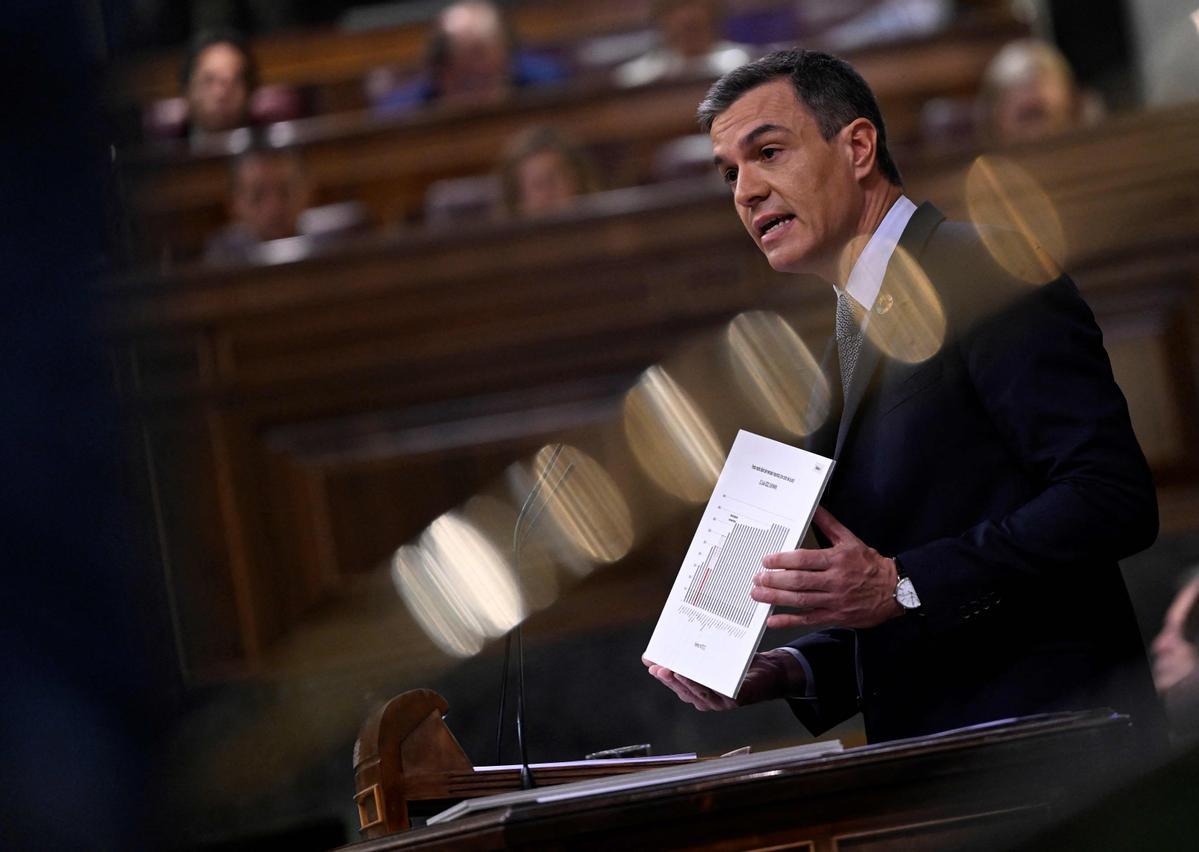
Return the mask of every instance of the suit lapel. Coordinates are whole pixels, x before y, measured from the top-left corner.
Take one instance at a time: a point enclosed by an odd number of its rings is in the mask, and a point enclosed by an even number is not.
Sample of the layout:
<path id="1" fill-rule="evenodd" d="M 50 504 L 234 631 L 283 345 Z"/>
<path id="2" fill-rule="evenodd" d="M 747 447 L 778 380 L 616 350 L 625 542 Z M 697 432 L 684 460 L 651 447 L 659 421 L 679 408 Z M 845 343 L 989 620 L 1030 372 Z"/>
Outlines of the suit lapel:
<path id="1" fill-rule="evenodd" d="M 875 305 L 885 304 L 887 300 L 904 297 L 903 291 L 892 295 L 896 257 L 901 251 L 918 260 L 928 239 L 944 217 L 932 204 L 926 202 L 918 208 L 909 221 L 888 264 L 881 289 Z M 861 403 L 872 385 L 881 361 L 881 352 L 867 334 L 863 342 L 850 386 L 850 390 L 842 410 L 832 457 L 838 459 Z"/>

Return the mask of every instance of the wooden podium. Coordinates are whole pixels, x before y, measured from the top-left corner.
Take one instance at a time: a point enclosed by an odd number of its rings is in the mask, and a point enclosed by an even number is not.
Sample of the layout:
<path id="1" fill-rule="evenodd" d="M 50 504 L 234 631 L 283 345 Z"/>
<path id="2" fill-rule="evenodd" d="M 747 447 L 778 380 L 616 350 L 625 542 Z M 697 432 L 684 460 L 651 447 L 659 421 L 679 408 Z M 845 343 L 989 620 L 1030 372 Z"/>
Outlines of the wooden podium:
<path id="1" fill-rule="evenodd" d="M 356 797 L 366 840 L 344 848 L 356 852 L 389 850 L 542 848 L 579 849 L 720 849 L 877 851 L 1004 848 L 1053 824 L 1120 781 L 1136 757 L 1129 718 L 1101 710 L 1034 717 L 932 736 L 862 747 L 804 760 L 777 770 L 741 772 L 561 801 L 501 807 L 442 824 L 406 830 L 411 808 L 446 806 L 456 800 L 519 789 L 518 771 L 476 773 L 441 719 L 448 705 L 436 693 L 419 689 L 392 700 L 367 721 L 355 749 Z M 610 774 L 611 768 L 537 773 L 541 787 Z"/>

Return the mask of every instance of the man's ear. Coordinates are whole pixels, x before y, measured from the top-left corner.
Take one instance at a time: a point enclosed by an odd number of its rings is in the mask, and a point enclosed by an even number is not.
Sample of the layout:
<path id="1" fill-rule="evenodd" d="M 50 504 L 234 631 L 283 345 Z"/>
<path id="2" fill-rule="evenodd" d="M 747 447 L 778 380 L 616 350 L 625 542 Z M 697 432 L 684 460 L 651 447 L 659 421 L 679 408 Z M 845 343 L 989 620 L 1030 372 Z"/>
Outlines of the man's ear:
<path id="1" fill-rule="evenodd" d="M 855 177 L 861 180 L 875 170 L 877 163 L 877 129 L 867 118 L 859 117 L 850 122 L 843 130 L 849 149 Z"/>

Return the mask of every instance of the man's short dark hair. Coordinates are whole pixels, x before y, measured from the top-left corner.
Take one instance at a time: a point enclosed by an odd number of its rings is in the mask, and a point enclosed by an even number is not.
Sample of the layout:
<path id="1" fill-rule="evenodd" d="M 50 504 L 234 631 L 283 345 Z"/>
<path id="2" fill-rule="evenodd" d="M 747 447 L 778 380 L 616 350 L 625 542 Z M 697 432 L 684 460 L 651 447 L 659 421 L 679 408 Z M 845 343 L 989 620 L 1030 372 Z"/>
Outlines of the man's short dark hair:
<path id="1" fill-rule="evenodd" d="M 236 31 L 228 29 L 214 29 L 201 32 L 190 42 L 180 69 L 180 83 L 185 93 L 188 88 L 199 56 L 208 48 L 217 44 L 228 44 L 240 53 L 243 59 L 243 75 L 247 92 L 251 92 L 258 86 L 258 69 L 256 60 L 245 37 Z"/>
<path id="2" fill-rule="evenodd" d="M 855 119 L 866 118 L 877 130 L 876 160 L 880 173 L 896 186 L 902 186 L 902 179 L 887 147 L 885 125 L 874 95 L 866 82 L 850 64 L 839 58 L 819 51 L 792 49 L 774 52 L 725 74 L 712 85 L 696 112 L 700 125 L 705 132 L 710 131 L 714 120 L 749 90 L 782 77 L 789 78 L 799 101 L 813 114 L 823 138 L 827 140 Z"/>

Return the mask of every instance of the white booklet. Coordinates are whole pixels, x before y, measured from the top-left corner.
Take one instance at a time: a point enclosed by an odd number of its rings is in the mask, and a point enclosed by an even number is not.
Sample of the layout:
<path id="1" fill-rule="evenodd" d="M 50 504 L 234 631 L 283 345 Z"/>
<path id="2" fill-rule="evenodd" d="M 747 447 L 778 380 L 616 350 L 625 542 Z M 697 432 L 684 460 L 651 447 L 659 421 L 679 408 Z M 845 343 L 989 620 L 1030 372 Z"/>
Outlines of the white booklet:
<path id="1" fill-rule="evenodd" d="M 735 698 L 763 633 L 771 606 L 751 599 L 752 577 L 761 570 L 764 555 L 796 548 L 805 535 L 835 463 L 830 459 L 742 430 L 737 435 L 648 646 L 644 657 L 731 698 Z"/>

